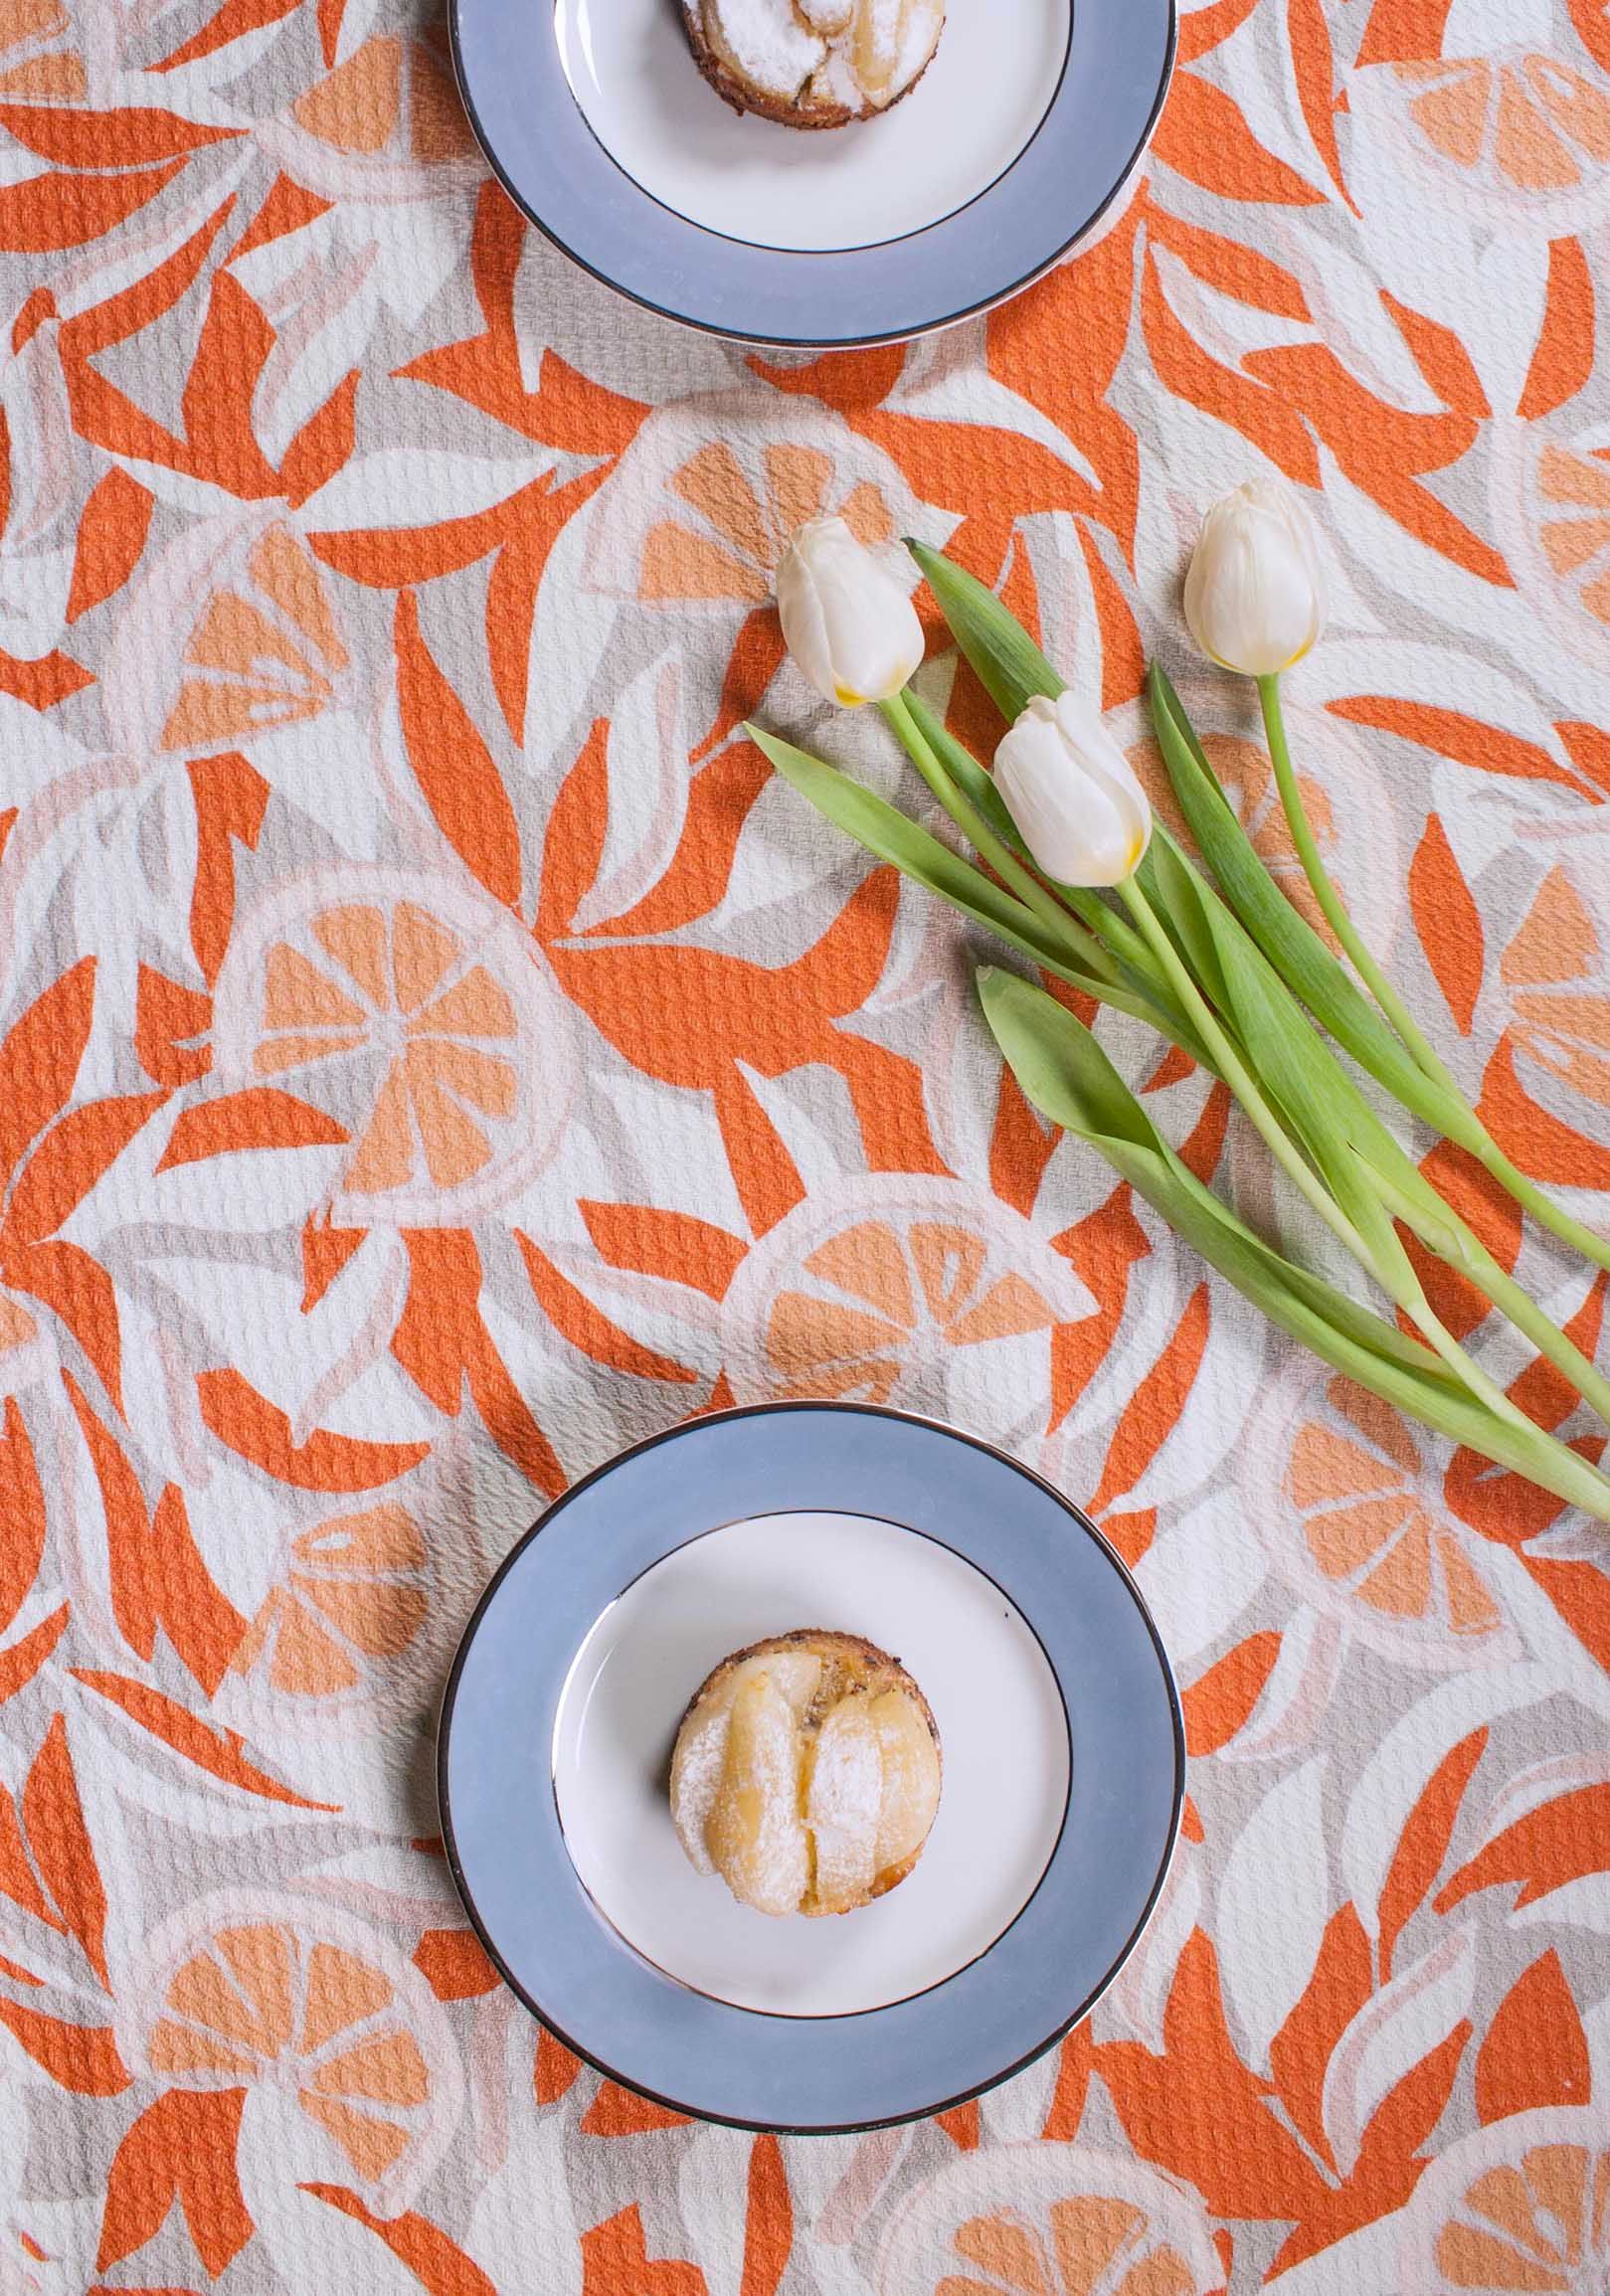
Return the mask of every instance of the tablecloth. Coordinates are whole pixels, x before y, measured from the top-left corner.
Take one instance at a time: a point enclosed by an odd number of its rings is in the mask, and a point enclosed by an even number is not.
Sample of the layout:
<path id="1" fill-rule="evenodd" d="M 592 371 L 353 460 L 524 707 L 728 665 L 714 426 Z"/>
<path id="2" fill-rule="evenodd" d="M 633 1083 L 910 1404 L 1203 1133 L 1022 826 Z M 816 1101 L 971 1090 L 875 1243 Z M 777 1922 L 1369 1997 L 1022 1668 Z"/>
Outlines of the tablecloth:
<path id="1" fill-rule="evenodd" d="M 1203 501 L 1250 474 L 1284 474 L 1321 519 L 1333 584 L 1330 634 L 1289 682 L 1294 741 L 1324 842 L 1367 935 L 1499 1134 L 1590 1219 L 1609 1209 L 1610 429 L 1601 346 L 1610 207 L 1610 25 L 1593 0 L 1208 0 L 1182 14 L 1179 70 L 1148 163 L 1088 247 L 1011 307 L 919 346 L 783 361 L 692 337 L 625 305 L 526 230 L 469 145 L 438 23 L 402 0 L 7 0 L 0 22 L 5 524 L 0 544 L 0 2286 L 370 2296 L 1175 2296 L 1603 2289 L 1610 2245 L 1610 1604 L 1602 1531 L 1408 1428 L 1268 1332 L 1095 1158 L 1047 1134 L 1002 1076 L 970 991 L 978 942 L 811 817 L 741 735 L 755 710 L 923 809 L 876 717 L 825 714 L 784 658 L 769 596 L 781 538 L 810 512 L 943 543 L 1002 592 L 1143 758 L 1142 661 L 1169 663 L 1273 866 L 1294 878 L 1246 691 L 1188 656 L 1177 580 Z M 1153 1603 L 1181 1680 L 1192 1759 L 1184 1842 L 1154 1926 L 1093 2023 L 998 2093 L 912 2130 L 794 2143 L 685 2124 L 582 2068 L 499 1988 L 453 1901 L 429 1789 L 435 1697 L 475 1591 L 549 1496 L 626 1441 L 712 1405 L 805 1393 L 912 1405 L 996 1439 L 1085 1501 Z M 1264 1159 L 1193 1071 L 1123 1023 L 1107 1041 L 1195 1165 L 1270 1218 Z M 1426 1138 L 1417 1149 L 1588 1346 L 1605 1293 Z M 1444 1283 L 1445 1312 L 1538 1416 L 1562 1425 L 1568 1402 Z M 925 691 L 980 742 L 993 729 L 934 620 Z"/>

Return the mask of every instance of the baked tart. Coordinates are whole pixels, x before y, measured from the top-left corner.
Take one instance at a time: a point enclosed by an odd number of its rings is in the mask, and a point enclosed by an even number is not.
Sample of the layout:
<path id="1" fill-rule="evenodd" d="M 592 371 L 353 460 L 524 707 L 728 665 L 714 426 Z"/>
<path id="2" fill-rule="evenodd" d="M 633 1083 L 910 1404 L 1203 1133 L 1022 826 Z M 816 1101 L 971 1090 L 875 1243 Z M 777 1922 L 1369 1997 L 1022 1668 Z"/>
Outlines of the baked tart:
<path id="1" fill-rule="evenodd" d="M 689 37 L 702 73 L 719 94 L 735 108 L 799 128 L 835 128 L 885 112 L 916 85 L 935 53 L 945 22 L 945 0 L 680 0 Z"/>
<path id="2" fill-rule="evenodd" d="M 673 1755 L 670 1794 L 673 1819 L 684 1850 L 698 1871 L 720 1875 L 738 1901 L 772 1916 L 846 1914 L 889 1892 L 909 1875 L 923 1852 L 941 1799 L 942 1757 L 937 1726 L 922 1691 L 898 1661 L 862 1638 L 819 1630 L 803 1630 L 754 1645 L 727 1658 L 698 1689 L 684 1714 Z"/>

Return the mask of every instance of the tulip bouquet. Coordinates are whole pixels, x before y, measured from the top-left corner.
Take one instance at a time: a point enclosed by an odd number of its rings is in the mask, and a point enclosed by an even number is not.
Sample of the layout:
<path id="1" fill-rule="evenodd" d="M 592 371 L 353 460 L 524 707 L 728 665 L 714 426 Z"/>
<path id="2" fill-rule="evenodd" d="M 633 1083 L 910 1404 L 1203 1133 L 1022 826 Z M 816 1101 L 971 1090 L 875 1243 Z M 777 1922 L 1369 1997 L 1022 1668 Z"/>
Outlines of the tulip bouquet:
<path id="1" fill-rule="evenodd" d="M 1411 1115 L 1471 1152 L 1543 1226 L 1606 1268 L 1610 1246 L 1518 1169 L 1491 1137 L 1362 942 L 1325 866 L 1302 799 L 1282 717 L 1279 677 L 1319 639 L 1327 606 L 1318 538 L 1303 505 L 1287 489 L 1255 482 L 1208 512 L 1185 586 L 1185 616 L 1198 646 L 1221 667 L 1256 679 L 1278 789 L 1309 883 L 1352 971 L 1285 897 L 1249 840 L 1166 675 L 1154 665 L 1148 693 L 1163 760 L 1205 871 L 1154 815 L 1145 791 L 1096 710 L 1073 693 L 997 598 L 939 552 L 909 544 L 959 645 L 1007 722 L 989 774 L 908 686 L 925 652 L 921 626 L 906 591 L 838 519 L 813 520 L 795 536 L 778 575 L 778 601 L 789 648 L 805 676 L 831 703 L 877 706 L 976 860 L 829 764 L 753 725 L 747 729 L 781 776 L 868 850 L 992 932 L 1052 979 L 1148 1023 L 1225 1084 L 1310 1211 L 1351 1255 L 1393 1315 L 1376 1312 L 1275 1247 L 1190 1172 L 1070 1004 L 1018 972 L 986 968 L 978 980 L 985 1018 L 1027 1098 L 1047 1118 L 1092 1146 L 1276 1325 L 1409 1416 L 1610 1522 L 1610 1476 L 1527 1416 L 1450 1331 L 1426 1294 L 1403 1232 L 1469 1279 L 1609 1423 L 1610 1381 L 1500 1263 L 1426 1177 L 1336 1047 Z"/>

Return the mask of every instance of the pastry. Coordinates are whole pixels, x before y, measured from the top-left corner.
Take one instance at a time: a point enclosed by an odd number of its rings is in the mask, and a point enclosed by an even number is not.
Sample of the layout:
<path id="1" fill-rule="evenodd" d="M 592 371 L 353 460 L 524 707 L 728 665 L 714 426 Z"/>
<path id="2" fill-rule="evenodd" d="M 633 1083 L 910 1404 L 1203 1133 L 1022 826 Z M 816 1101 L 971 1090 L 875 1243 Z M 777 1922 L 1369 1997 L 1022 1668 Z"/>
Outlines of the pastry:
<path id="1" fill-rule="evenodd" d="M 922 1691 L 896 1660 L 858 1636 L 804 1629 L 736 1652 L 712 1673 L 690 1702 L 679 1729 L 670 1776 L 672 1815 L 684 1850 L 698 1871 L 720 1874 L 739 1901 L 771 1915 L 844 1913 L 869 1902 L 904 1881 L 919 1859 L 939 1804 L 942 1762 L 938 1730 Z"/>
<path id="2" fill-rule="evenodd" d="M 932 59 L 945 23 L 945 0 L 680 0 L 689 37 L 702 73 L 719 94 L 734 107 L 800 128 L 832 128 L 877 115 L 910 91 Z"/>

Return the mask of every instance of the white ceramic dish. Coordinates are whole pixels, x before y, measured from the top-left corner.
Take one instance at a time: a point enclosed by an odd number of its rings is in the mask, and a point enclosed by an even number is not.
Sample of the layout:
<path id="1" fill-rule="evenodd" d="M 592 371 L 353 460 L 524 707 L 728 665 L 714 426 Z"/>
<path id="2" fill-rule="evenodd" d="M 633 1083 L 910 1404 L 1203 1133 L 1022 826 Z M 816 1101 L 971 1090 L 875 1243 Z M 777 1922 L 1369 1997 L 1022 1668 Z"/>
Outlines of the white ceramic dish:
<path id="1" fill-rule="evenodd" d="M 1184 1793 L 1182 1720 L 1166 1661 L 1133 1580 L 1084 1515 L 1016 1462 L 960 1432 L 874 1407 L 794 1402 L 706 1416 L 635 1447 L 567 1492 L 505 1561 L 464 1634 L 444 1701 L 438 1768 L 443 1840 L 470 1920 L 511 1987 L 562 2040 L 615 2078 L 684 2113 L 803 2134 L 877 2125 L 941 2111 L 1013 2071 L 1061 2037 L 1121 1968 L 1163 1884 Z M 866 1634 L 908 1662 L 934 1706 L 945 1743 L 946 1787 L 929 1847 L 912 1876 L 879 1902 L 838 1918 L 766 1920 L 684 1861 L 664 1799 L 669 1755 L 684 1707 L 713 1663 L 766 1634 L 813 1624 Z"/>
<path id="2" fill-rule="evenodd" d="M 1043 1648 L 995 1583 L 953 1550 L 906 1527 L 858 1515 L 791 1512 L 726 1525 L 676 1549 L 637 1580 L 603 1616 L 578 1655 L 562 1695 L 555 1737 L 555 1788 L 561 1824 L 583 1884 L 626 1941 L 672 1978 L 713 1998 L 778 2016 L 834 2017 L 879 2008 L 942 1983 L 986 1951 L 1020 1913 L 1044 1874 L 1060 1834 L 1069 1794 L 1070 1751 L 1066 1710 Z M 756 1641 L 805 1626 L 861 1634 L 900 1657 L 931 1702 L 945 1753 L 941 1811 L 917 1869 L 894 1892 L 850 1917 L 782 1923 L 737 1904 L 719 1878 L 699 1874 L 687 1860 L 670 1823 L 665 1782 L 674 1727 L 693 1690 L 725 1656 Z"/>
<path id="3" fill-rule="evenodd" d="M 920 81 L 882 117 L 834 130 L 803 131 L 731 110 L 698 73 L 676 0 L 448 0 L 455 64 L 472 127 L 510 196 L 547 235 L 596 274 L 656 311 L 724 336 L 782 346 L 834 347 L 910 337 L 990 307 L 1040 275 L 1090 230 L 1132 175 L 1160 112 L 1174 58 L 1174 0 L 952 0 L 938 51 Z"/>
<path id="4" fill-rule="evenodd" d="M 557 0 L 556 28 L 564 70 L 576 101 L 605 150 L 642 190 L 678 215 L 710 232 L 782 250 L 833 252 L 883 243 L 925 229 L 964 208 L 1000 177 L 1036 135 L 1060 85 L 1070 46 L 1071 0 L 1005 0 L 1005 7 L 954 6 L 936 54 L 917 88 L 881 118 L 831 131 L 804 132 L 731 109 L 688 66 L 688 48 L 676 8 L 662 0 Z"/>

